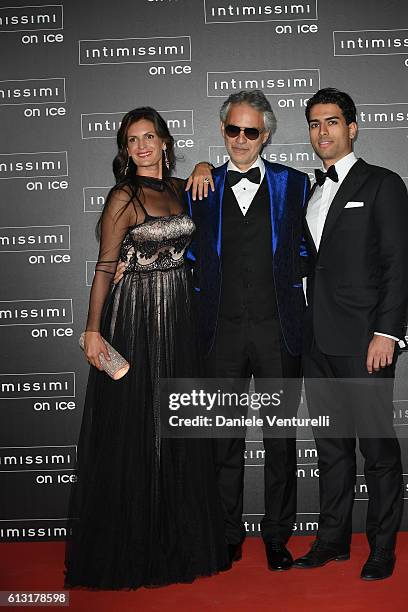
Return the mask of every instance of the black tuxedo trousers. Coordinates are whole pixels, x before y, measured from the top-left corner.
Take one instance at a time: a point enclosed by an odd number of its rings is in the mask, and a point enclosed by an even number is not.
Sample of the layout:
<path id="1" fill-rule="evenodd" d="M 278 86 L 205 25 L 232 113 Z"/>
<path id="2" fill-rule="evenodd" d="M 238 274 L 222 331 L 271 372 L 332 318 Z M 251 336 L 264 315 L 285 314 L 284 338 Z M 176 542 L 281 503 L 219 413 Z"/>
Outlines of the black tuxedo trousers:
<path id="1" fill-rule="evenodd" d="M 393 429 L 393 384 L 395 363 L 371 375 L 367 373 L 366 364 L 368 346 L 375 332 L 398 338 L 402 337 L 408 302 L 408 242 L 405 235 L 408 222 L 408 195 L 403 181 L 397 174 L 359 159 L 354 164 L 341 184 L 329 208 L 318 250 L 306 221 L 305 235 L 309 257 L 309 271 L 307 283 L 307 307 L 304 323 L 304 368 L 306 395 L 309 412 L 314 416 L 329 412 L 341 425 L 342 429 L 315 432 L 319 468 L 320 508 L 319 537 L 343 549 L 349 546 L 356 471 L 355 447 L 357 437 L 364 460 L 364 471 L 368 490 L 367 523 L 367 536 L 371 547 L 393 548 L 400 521 L 402 504 L 402 473 L 399 445 Z"/>
<path id="2" fill-rule="evenodd" d="M 400 448 L 393 427 L 393 386 L 396 358 L 392 365 L 370 375 L 366 367 L 366 353 L 355 356 L 334 356 L 323 353 L 314 341 L 303 357 L 303 365 L 309 414 L 313 417 L 329 414 L 336 437 L 324 437 L 324 431 L 314 432 L 318 457 L 320 502 L 320 513 L 318 537 L 337 546 L 342 551 L 350 546 L 352 531 L 352 512 L 355 493 L 356 475 L 356 435 L 359 441 L 359 447 L 364 459 L 364 472 L 368 493 L 366 531 L 370 548 L 377 546 L 393 549 L 402 514 L 402 472 Z M 340 424 L 338 428 L 333 426 L 336 419 Z M 337 392 L 333 385 L 339 384 Z"/>
<path id="3" fill-rule="evenodd" d="M 281 333 L 280 324 L 276 318 L 260 321 L 244 316 L 239 320 L 220 319 L 215 343 L 207 361 L 207 376 L 234 379 L 233 390 L 238 393 L 249 391 L 250 377 L 254 376 L 256 392 L 270 392 L 266 379 L 277 378 L 298 379 L 298 386 L 291 383 L 287 400 L 287 410 L 296 413 L 299 402 L 301 386 L 300 371 L 300 357 L 295 357 L 290 354 L 285 346 Z M 265 436 L 264 443 L 265 454 L 264 483 L 265 514 L 261 524 L 262 536 L 265 542 L 286 542 L 292 533 L 294 522 L 296 518 L 296 437 L 269 438 Z M 246 532 L 242 518 L 243 509 L 244 463 L 245 439 L 241 438 L 215 439 L 217 475 L 219 489 L 224 511 L 227 541 L 231 544 L 237 544 L 243 540 Z"/>
<path id="4" fill-rule="evenodd" d="M 211 377 L 231 379 L 232 388 L 227 389 L 240 393 L 248 392 L 251 375 L 255 380 L 256 392 L 271 393 L 278 390 L 269 386 L 267 379 L 291 378 L 296 380 L 295 384 L 284 386 L 286 402 L 279 408 L 286 413 L 291 407 L 296 413 L 300 392 L 300 357 L 291 357 L 284 342 L 278 314 L 272 250 L 272 233 L 267 182 L 264 178 L 246 215 L 243 216 L 231 188 L 227 184 L 224 190 L 222 220 L 222 284 L 215 342 L 207 363 Z M 286 542 L 291 535 L 296 515 L 296 451 L 294 438 L 270 438 L 264 437 L 265 456 L 264 479 L 265 515 L 261 524 L 264 541 Z M 230 438 L 215 441 L 217 476 L 220 494 L 224 509 L 226 536 L 229 544 L 237 544 L 243 540 L 245 531 L 242 519 L 243 505 L 245 438 Z"/>

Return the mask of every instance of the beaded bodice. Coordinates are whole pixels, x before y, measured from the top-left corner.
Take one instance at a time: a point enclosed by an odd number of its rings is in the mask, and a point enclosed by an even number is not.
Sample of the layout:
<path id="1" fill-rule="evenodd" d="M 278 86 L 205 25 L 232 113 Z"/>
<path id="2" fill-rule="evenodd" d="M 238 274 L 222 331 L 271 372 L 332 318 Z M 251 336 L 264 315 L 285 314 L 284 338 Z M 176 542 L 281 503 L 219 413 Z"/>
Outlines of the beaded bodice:
<path id="1" fill-rule="evenodd" d="M 142 187 L 137 198 L 137 202 L 133 204 L 129 200 L 129 189 L 117 189 L 112 191 L 103 212 L 100 225 L 101 237 L 99 255 L 95 268 L 95 276 L 92 286 L 86 331 L 99 331 L 104 302 L 112 287 L 112 281 L 119 261 L 126 262 L 126 267 L 124 273 L 125 277 L 133 273 L 163 271 L 179 268 L 184 265 L 184 254 L 191 240 L 195 227 L 194 222 L 183 210 L 184 181 L 176 178 L 159 179 L 139 176 L 139 181 Z"/>
<path id="2" fill-rule="evenodd" d="M 127 266 L 123 273 L 127 274 L 137 271 L 165 270 L 180 267 L 184 262 L 184 254 L 191 240 L 195 227 L 194 223 L 188 215 L 181 213 L 176 215 L 157 217 L 146 215 L 144 222 L 130 229 L 123 242 L 120 255 L 120 260 L 126 262 Z"/>

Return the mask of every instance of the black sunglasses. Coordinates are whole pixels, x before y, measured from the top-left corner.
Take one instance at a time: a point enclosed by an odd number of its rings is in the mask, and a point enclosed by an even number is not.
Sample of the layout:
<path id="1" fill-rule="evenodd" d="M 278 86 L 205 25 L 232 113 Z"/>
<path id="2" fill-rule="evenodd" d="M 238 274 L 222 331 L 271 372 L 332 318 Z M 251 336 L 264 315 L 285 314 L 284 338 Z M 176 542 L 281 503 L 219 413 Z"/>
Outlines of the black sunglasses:
<path id="1" fill-rule="evenodd" d="M 246 138 L 250 140 L 254 140 L 258 139 L 260 135 L 265 129 L 259 130 L 256 128 L 249 127 L 241 128 L 238 126 L 232 124 L 225 126 L 224 130 L 228 137 L 233 138 L 238 137 L 241 132 L 244 132 Z"/>

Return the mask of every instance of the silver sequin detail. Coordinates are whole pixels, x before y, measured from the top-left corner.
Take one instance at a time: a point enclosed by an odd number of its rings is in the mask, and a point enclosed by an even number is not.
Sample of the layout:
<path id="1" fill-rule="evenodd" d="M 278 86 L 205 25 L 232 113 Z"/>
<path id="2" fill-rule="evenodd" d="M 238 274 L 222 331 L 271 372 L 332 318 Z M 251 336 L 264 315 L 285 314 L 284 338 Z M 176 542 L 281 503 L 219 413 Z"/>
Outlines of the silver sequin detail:
<path id="1" fill-rule="evenodd" d="M 191 218 L 186 213 L 167 217 L 150 217 L 144 222 L 131 229 L 123 242 L 120 256 L 120 260 L 128 264 L 123 274 L 127 274 L 137 271 L 143 271 L 166 270 L 184 265 L 184 253 L 190 242 L 195 226 Z"/>

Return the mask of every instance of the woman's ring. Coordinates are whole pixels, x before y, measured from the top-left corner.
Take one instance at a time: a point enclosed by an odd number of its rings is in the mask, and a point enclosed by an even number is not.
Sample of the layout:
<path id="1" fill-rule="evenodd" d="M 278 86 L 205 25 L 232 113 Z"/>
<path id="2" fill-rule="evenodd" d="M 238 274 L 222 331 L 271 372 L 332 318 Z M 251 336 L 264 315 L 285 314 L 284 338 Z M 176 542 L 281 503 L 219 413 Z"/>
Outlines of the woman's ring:
<path id="1" fill-rule="evenodd" d="M 205 184 L 209 184 L 210 181 L 206 176 L 203 180 L 203 181 Z"/>

